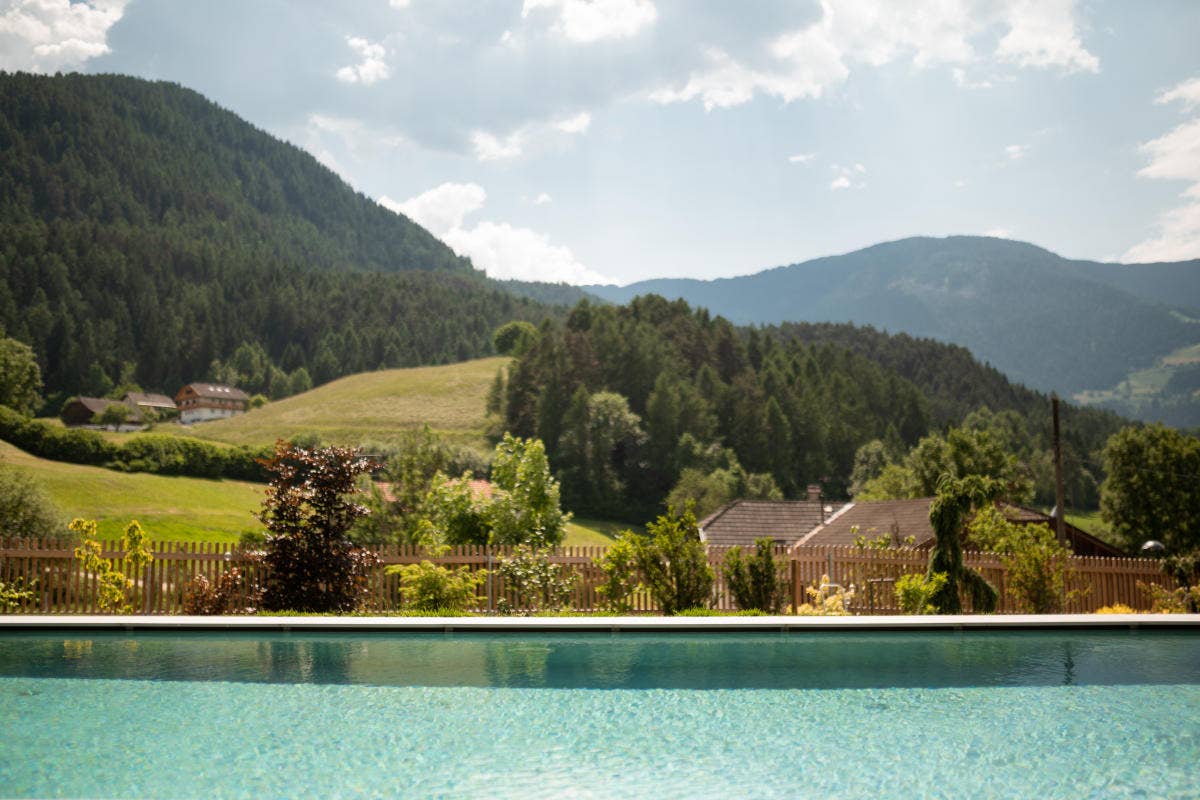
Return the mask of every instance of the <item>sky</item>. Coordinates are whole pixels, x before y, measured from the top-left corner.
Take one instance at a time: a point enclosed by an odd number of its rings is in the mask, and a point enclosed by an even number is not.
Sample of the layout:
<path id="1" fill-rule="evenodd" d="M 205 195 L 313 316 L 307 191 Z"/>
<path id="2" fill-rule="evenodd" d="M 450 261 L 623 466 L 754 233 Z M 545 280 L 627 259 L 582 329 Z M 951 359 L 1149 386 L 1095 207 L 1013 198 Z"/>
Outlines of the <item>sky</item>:
<path id="1" fill-rule="evenodd" d="M 1071 258 L 1134 262 L 1200 258 L 1200 2 L 1028 0 L 813 0 L 734 2 L 698 0 L 252 0 L 0 0 L 0 69 L 124 74 L 179 83 L 307 151 L 365 195 L 415 220 L 494 277 L 574 283 L 626 283 L 654 277 L 710 278 L 748 273 L 914 235 L 978 234 L 1030 241 Z"/>

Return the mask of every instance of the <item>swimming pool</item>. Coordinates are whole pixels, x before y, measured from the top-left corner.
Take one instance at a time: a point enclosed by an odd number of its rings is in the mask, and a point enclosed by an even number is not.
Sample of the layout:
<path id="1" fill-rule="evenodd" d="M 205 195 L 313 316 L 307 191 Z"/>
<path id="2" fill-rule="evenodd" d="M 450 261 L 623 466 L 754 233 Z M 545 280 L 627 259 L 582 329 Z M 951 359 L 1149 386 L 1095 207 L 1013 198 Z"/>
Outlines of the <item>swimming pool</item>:
<path id="1" fill-rule="evenodd" d="M 340 796 L 661 797 L 1104 796 L 1196 797 L 1200 754 L 1200 636 L 1194 632 L 1112 631 L 879 633 L 369 633 L 221 632 L 0 632 L 0 794 L 7 796 Z"/>

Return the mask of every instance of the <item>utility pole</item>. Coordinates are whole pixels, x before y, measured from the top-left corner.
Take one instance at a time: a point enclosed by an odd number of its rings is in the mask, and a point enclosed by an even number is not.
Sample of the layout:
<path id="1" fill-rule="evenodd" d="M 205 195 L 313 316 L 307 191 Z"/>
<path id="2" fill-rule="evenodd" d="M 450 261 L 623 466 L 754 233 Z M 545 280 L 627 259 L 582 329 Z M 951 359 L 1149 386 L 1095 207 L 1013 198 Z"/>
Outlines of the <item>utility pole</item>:
<path id="1" fill-rule="evenodd" d="M 1056 393 L 1052 395 L 1052 409 L 1053 431 L 1052 440 L 1055 474 L 1056 507 L 1055 520 L 1057 539 L 1060 545 L 1066 545 L 1065 524 L 1065 504 L 1062 467 L 1062 452 L 1060 430 L 1059 398 Z"/>

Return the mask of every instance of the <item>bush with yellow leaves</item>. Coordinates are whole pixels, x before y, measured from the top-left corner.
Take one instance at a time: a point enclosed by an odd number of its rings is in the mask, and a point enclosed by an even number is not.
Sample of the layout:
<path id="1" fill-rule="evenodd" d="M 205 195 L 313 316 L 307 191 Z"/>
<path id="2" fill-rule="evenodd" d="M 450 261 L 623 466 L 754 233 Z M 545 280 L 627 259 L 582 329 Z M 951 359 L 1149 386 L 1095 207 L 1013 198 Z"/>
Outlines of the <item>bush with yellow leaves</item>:
<path id="1" fill-rule="evenodd" d="M 831 583 L 828 575 L 823 575 L 819 584 L 815 583 L 804 588 L 809 599 L 795 610 L 796 615 L 809 616 L 843 616 L 850 615 L 849 605 L 855 594 L 855 588 L 852 583 L 848 590 L 840 585 Z"/>

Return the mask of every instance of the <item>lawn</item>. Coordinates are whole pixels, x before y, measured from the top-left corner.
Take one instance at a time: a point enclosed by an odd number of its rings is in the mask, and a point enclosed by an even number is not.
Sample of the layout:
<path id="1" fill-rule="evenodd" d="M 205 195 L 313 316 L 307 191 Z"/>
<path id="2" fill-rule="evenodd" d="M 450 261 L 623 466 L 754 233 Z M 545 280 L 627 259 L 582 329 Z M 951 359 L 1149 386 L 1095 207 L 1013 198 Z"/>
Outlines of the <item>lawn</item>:
<path id="1" fill-rule="evenodd" d="M 499 368 L 509 360 L 505 358 L 486 358 L 451 365 L 377 371 L 344 377 L 299 395 L 277 401 L 233 418 L 184 426 L 176 424 L 157 425 L 156 432 L 176 434 L 239 445 L 267 445 L 296 435 L 315 434 L 325 443 L 350 446 L 384 444 L 395 440 L 399 431 L 429 425 L 433 431 L 449 441 L 474 447 L 482 452 L 491 450 L 484 436 L 489 423 L 485 408 L 487 394 Z M 108 434 L 115 440 L 138 434 Z"/>
<path id="2" fill-rule="evenodd" d="M 1123 546 L 1113 534 L 1107 522 L 1103 520 L 1099 511 L 1095 510 L 1076 514 L 1068 513 L 1065 518 L 1068 523 L 1106 542 L 1119 546 Z"/>
<path id="3" fill-rule="evenodd" d="M 130 520 L 138 519 L 152 539 L 167 541 L 234 541 L 242 530 L 262 528 L 253 515 L 261 505 L 263 486 L 239 481 L 213 480 L 122 472 L 96 467 L 50 461 L 34 457 L 4 442 L 0 442 L 0 462 L 31 474 L 45 489 L 66 518 L 80 517 L 95 519 L 104 538 L 118 538 Z"/>
<path id="4" fill-rule="evenodd" d="M 601 520 L 575 518 L 568 524 L 564 544 L 568 546 L 607 546 L 612 544 L 619 533 L 629 528 L 640 530 L 640 526 Z"/>
<path id="5" fill-rule="evenodd" d="M 237 481 L 201 479 L 121 472 L 102 468 L 51 461 L 34 457 L 4 442 L 0 442 L 0 462 L 29 473 L 42 485 L 66 518 L 83 517 L 96 520 L 104 538 L 117 538 L 131 519 L 140 521 L 153 539 L 165 541 L 236 541 L 241 531 L 262 528 L 253 515 L 261 505 L 263 485 Z M 564 544 L 572 546 L 607 546 L 628 526 L 620 523 L 590 519 L 577 519 L 569 523 Z"/>

